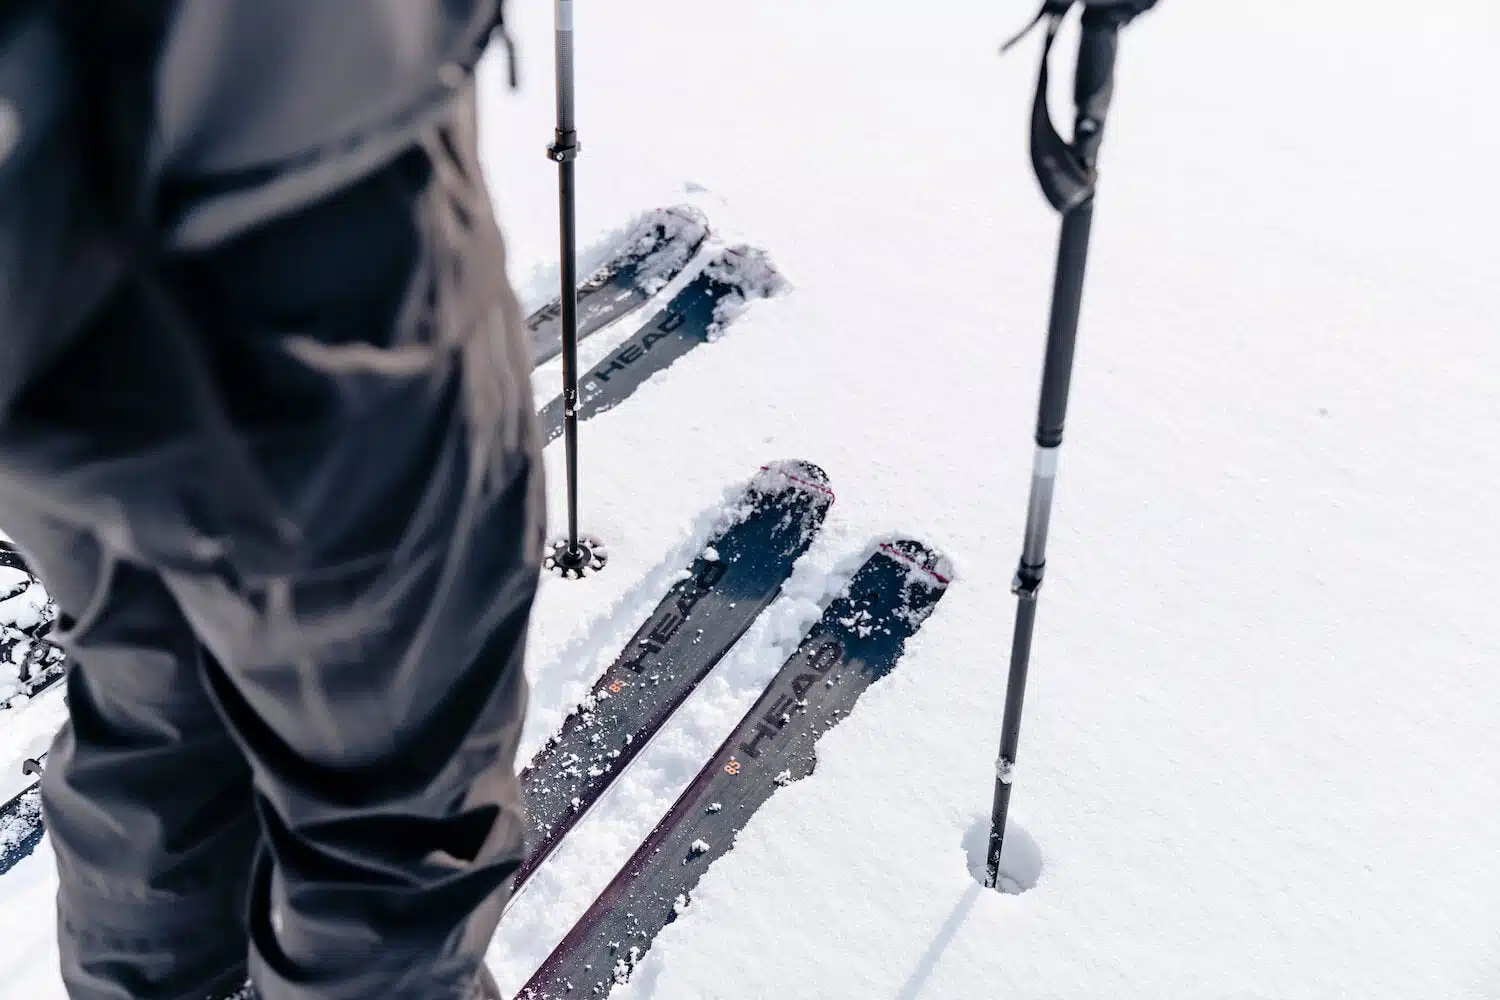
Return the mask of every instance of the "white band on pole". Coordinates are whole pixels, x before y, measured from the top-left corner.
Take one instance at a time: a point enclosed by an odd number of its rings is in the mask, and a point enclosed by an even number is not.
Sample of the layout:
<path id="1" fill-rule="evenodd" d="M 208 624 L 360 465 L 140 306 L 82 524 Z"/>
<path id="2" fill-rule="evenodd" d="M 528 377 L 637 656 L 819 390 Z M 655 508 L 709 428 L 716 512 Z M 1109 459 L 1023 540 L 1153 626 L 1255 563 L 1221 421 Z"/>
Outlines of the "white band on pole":
<path id="1" fill-rule="evenodd" d="M 1056 478 L 1060 451 L 1059 446 L 1045 447 L 1039 446 L 1036 450 L 1034 461 L 1034 473 L 1037 478 L 1048 479 Z"/>

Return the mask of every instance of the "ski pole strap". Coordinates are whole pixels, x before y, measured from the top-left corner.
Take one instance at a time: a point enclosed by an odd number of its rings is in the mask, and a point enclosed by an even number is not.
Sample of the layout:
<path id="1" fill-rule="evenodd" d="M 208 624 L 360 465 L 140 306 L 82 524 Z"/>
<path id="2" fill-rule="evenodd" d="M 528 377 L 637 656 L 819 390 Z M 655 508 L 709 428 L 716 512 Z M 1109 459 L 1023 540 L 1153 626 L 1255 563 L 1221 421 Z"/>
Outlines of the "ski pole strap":
<path id="1" fill-rule="evenodd" d="M 1006 52 L 1045 20 L 1046 34 L 1031 118 L 1031 155 L 1034 169 L 1047 201 L 1059 212 L 1066 213 L 1091 200 L 1095 190 L 1097 156 L 1111 99 L 1119 28 L 1155 4 L 1156 0 L 1114 0 L 1100 3 L 1085 0 L 1074 90 L 1076 115 L 1072 142 L 1063 139 L 1052 122 L 1047 102 L 1050 54 L 1063 18 L 1079 0 L 1046 0 L 1035 18 L 1001 49 Z"/>

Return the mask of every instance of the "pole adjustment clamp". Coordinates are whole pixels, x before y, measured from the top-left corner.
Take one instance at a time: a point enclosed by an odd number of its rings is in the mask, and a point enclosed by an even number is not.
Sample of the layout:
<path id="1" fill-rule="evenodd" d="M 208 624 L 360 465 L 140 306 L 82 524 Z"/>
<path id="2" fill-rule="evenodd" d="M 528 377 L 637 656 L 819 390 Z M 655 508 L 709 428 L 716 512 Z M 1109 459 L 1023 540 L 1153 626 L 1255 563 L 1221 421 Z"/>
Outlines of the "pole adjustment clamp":
<path id="1" fill-rule="evenodd" d="M 1029 566 L 1023 562 L 1018 568 L 1012 582 L 1012 593 L 1022 600 L 1036 600 L 1044 575 L 1045 564 L 1037 566 Z"/>
<path id="2" fill-rule="evenodd" d="M 576 160 L 581 149 L 581 145 L 577 141 L 577 135 L 575 131 L 562 132 L 558 131 L 554 142 L 547 147 L 547 154 L 549 159 L 555 162 L 560 163 Z"/>

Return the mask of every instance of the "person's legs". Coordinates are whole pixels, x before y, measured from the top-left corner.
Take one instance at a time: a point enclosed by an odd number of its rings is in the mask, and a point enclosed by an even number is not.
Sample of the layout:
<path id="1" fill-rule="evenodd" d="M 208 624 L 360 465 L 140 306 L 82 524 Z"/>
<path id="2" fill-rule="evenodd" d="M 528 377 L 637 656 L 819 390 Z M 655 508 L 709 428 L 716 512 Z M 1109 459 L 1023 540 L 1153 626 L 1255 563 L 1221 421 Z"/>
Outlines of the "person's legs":
<path id="1" fill-rule="evenodd" d="M 168 260 L 163 280 L 184 316 L 164 337 L 150 297 L 124 292 L 113 310 L 35 387 L 0 443 L 2 489 L 39 498 L 106 541 L 90 558 L 106 567 L 105 549 L 152 570 L 121 570 L 135 602 L 179 610 L 189 624 L 167 645 L 184 655 L 201 643 L 204 686 L 251 773 L 262 837 L 247 904 L 251 975 L 266 1000 L 468 1000 L 523 851 L 520 795 L 513 764 L 527 696 L 521 657 L 544 541 L 541 453 L 518 310 L 505 281 L 503 249 L 482 187 L 469 108 L 391 164 L 350 188 L 208 252 Z M 170 962 L 204 961 L 192 939 L 173 944 L 180 922 L 168 898 L 152 895 L 149 863 L 122 843 L 90 854 L 100 879 L 135 895 L 135 934 L 115 939 L 75 931 L 76 965 L 96 972 L 98 985 L 69 985 L 74 1000 L 189 1000 L 148 977 L 159 927 Z M 225 436 L 248 445 L 243 458 L 292 530 L 273 544 L 223 513 Z M 114 817 L 150 813 L 150 766 L 118 782 L 92 770 L 58 818 L 84 813 L 108 832 L 125 829 Z M 129 720 L 150 717 L 151 694 L 111 689 L 110 711 Z M 213 756 L 171 758 L 184 786 L 225 769 Z M 211 828 L 161 826 L 173 850 L 191 851 Z M 69 867 L 64 865 L 63 912 L 84 930 Z M 205 426 L 204 394 L 189 390 L 208 380 L 225 419 Z M 93 689 L 85 686 L 74 726 L 92 718 Z M 152 762 L 123 739 L 120 766 Z M 242 884 L 238 867 L 217 885 L 226 896 Z M 85 564 L 74 552 L 46 583 Z M 83 649 L 79 684 L 95 676 Z"/>
<path id="2" fill-rule="evenodd" d="M 71 718 L 52 746 L 42 784 L 44 817 L 60 874 L 57 918 L 62 978 L 73 1000 L 197 1000 L 229 992 L 246 977 L 245 895 L 258 829 L 252 807 L 249 770 L 202 686 L 204 654 L 161 580 L 149 571 L 111 561 L 92 537 L 11 503 L 5 510 L 5 529 L 21 542 L 65 617 L 61 638 L 71 651 L 67 690 Z"/>
<path id="3" fill-rule="evenodd" d="M 172 576 L 171 585 L 195 626 L 224 664 L 209 668 L 214 696 L 253 764 L 258 808 L 267 834 L 251 897 L 252 977 L 265 1000 L 460 1000 L 468 997 L 522 855 L 523 821 L 514 761 L 525 701 L 522 655 L 537 566 L 515 526 L 532 523 L 534 473 L 524 471 L 492 496 L 463 503 L 460 530 L 409 532 L 400 556 L 314 580 L 238 590 L 217 579 Z M 443 460 L 431 470 L 432 491 L 462 497 L 463 465 Z"/>
<path id="4" fill-rule="evenodd" d="M 228 554 L 225 568 L 163 570 L 164 579 L 214 661 L 208 671 L 213 697 L 251 764 L 265 839 L 250 898 L 251 975 L 265 1000 L 468 1000 L 521 858 L 524 826 L 514 760 L 527 697 L 522 658 L 544 541 L 541 461 L 520 324 L 504 280 L 503 252 L 479 181 L 470 119 L 460 119 L 372 182 L 190 263 L 178 275 L 201 327 L 223 315 L 218 349 L 236 425 L 253 430 L 254 461 L 299 532 L 296 559 L 288 570 Z M 342 277 L 325 285 L 318 269 L 324 261 Z"/>

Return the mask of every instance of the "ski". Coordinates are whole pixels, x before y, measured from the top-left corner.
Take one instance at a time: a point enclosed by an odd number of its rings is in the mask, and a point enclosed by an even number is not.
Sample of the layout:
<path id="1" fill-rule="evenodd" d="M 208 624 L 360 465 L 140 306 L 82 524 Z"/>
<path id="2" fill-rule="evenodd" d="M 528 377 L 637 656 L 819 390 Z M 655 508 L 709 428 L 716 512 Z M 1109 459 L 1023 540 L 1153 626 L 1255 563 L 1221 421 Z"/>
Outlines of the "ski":
<path id="1" fill-rule="evenodd" d="M 580 379 L 578 416 L 581 421 L 613 408 L 635 391 L 642 383 L 715 335 L 753 299 L 772 296 L 783 288 L 784 280 L 762 251 L 740 245 L 723 251 L 637 333 Z M 555 441 L 563 433 L 564 409 L 562 396 L 556 397 L 539 412 L 545 443 Z"/>
<path id="2" fill-rule="evenodd" d="M 527 855 L 513 882 L 519 888 L 778 594 L 795 561 L 807 550 L 833 500 L 825 472 L 808 462 L 787 461 L 766 465 L 727 509 L 718 529 L 682 577 L 669 591 L 555 735 L 539 750 L 520 776 L 528 820 Z"/>
<path id="3" fill-rule="evenodd" d="M 676 206 L 649 213 L 622 241 L 617 252 L 577 288 L 579 341 L 640 308 L 676 277 L 700 249 L 710 232 L 704 215 L 692 206 Z M 561 352 L 561 302 L 555 299 L 532 314 L 526 322 L 534 368 L 556 357 Z"/>
<path id="4" fill-rule="evenodd" d="M 42 835 L 42 819 L 39 804 L 38 782 L 52 741 L 66 719 L 67 710 L 65 686 L 58 683 L 37 694 L 27 709 L 23 722 L 32 734 L 28 740 L 16 744 L 11 751 L 17 755 L 0 769 L 0 840 L 0 876 L 32 852 Z"/>
<path id="5" fill-rule="evenodd" d="M 777 789 L 813 773 L 817 738 L 848 714 L 863 691 L 894 668 L 909 637 L 914 634 L 944 593 L 950 579 L 945 560 L 918 542 L 906 540 L 883 544 L 860 568 L 767 687 L 764 693 L 649 836 L 519 993 L 520 1000 L 558 1000 L 581 997 L 602 1000 L 616 984 L 626 981 L 661 929 L 689 909 L 691 893 L 705 869 L 728 851 L 745 823 Z"/>
<path id="6" fill-rule="evenodd" d="M 44 830 L 42 819 L 39 786 L 34 782 L 30 787 L 0 808 L 0 875 L 4 874 L 33 852 L 43 836 Z"/>
<path id="7" fill-rule="evenodd" d="M 0 568 L 8 568 L 20 570 L 30 575 L 30 570 L 15 544 L 5 539 L 0 539 Z"/>
<path id="8" fill-rule="evenodd" d="M 0 663 L 7 663 L 7 671 L 14 668 L 14 687 L 7 683 L 7 689 L 0 699 L 0 713 L 24 705 L 62 678 L 65 672 L 66 658 L 62 648 L 44 637 L 51 629 L 52 621 L 48 620 L 36 629 L 29 631 L 0 624 Z"/>
<path id="9" fill-rule="evenodd" d="M 13 543 L 0 538 L 0 668 L 7 675 L 0 679 L 0 712 L 24 703 L 61 678 L 65 664 L 63 650 L 48 638 L 55 624 L 51 601 Z"/>

